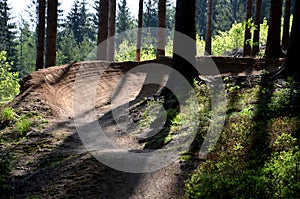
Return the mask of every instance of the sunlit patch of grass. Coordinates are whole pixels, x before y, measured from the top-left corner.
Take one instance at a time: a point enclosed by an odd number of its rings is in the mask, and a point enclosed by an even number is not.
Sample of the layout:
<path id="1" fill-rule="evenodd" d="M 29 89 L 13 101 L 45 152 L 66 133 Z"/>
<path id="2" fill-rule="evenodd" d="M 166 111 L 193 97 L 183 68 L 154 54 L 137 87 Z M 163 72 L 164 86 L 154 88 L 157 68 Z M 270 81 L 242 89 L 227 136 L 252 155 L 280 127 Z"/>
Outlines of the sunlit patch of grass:
<path id="1" fill-rule="evenodd" d="M 296 176 L 295 171 L 300 162 L 299 137 L 300 126 L 299 109 L 299 92 L 292 84 L 290 80 L 285 84 L 281 85 L 273 91 L 270 87 L 256 86 L 249 88 L 238 88 L 236 85 L 228 85 L 228 97 L 231 102 L 227 112 L 227 120 L 216 149 L 212 151 L 208 159 L 195 170 L 191 175 L 186 184 L 186 198 L 295 198 L 295 194 L 300 191 L 299 177 Z M 230 86 L 235 87 L 230 89 Z"/>
<path id="2" fill-rule="evenodd" d="M 15 125 L 15 130 L 22 138 L 22 136 L 26 136 L 26 133 L 30 131 L 31 122 L 27 119 L 29 118 L 24 117 L 26 118 L 23 118 L 17 121 Z"/>
<path id="3" fill-rule="evenodd" d="M 12 108 L 8 107 L 9 108 L 5 108 L 0 111 L 0 115 L 1 123 L 8 123 L 15 122 L 17 119 L 17 115 Z"/>

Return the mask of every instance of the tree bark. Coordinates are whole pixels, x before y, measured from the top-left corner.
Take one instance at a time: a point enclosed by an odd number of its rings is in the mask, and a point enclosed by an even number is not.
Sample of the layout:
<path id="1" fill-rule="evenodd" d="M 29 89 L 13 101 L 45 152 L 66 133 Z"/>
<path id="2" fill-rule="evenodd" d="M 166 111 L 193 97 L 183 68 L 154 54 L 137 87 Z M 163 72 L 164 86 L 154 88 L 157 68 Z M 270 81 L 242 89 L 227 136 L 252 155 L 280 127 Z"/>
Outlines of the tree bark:
<path id="1" fill-rule="evenodd" d="M 208 7 L 207 22 L 206 38 L 205 49 L 205 54 L 207 55 L 211 55 L 212 53 L 212 14 L 213 4 L 213 0 L 208 0 L 207 3 L 208 3 Z"/>
<path id="2" fill-rule="evenodd" d="M 175 31 L 173 48 L 173 68 L 180 72 L 192 85 L 194 78 L 199 79 L 199 74 L 195 67 L 196 61 L 195 57 L 196 55 L 196 41 L 195 18 L 196 4 L 195 0 L 177 0 L 176 8 L 175 23 Z M 185 40 L 183 42 L 179 34 L 176 34 L 176 32 L 182 33 L 191 38 L 194 42 L 190 44 L 190 43 L 187 44 Z M 186 57 L 182 57 L 175 52 L 184 52 Z M 188 62 L 187 60 L 192 60 L 193 63 Z"/>
<path id="3" fill-rule="evenodd" d="M 251 23 L 252 11 L 252 6 L 253 8 L 252 3 L 253 3 L 252 0 L 247 0 L 246 19 L 245 29 L 244 44 L 244 57 L 251 56 L 251 46 L 249 42 L 249 41 L 251 38 L 251 32 L 250 28 L 251 28 L 249 23 Z"/>
<path id="4" fill-rule="evenodd" d="M 115 29 L 116 21 L 116 0 L 110 0 L 109 3 L 109 22 L 108 35 L 109 39 L 108 40 L 108 44 L 107 57 L 109 61 L 114 61 L 115 51 L 115 38 L 114 40 L 115 33 L 116 27 Z"/>
<path id="5" fill-rule="evenodd" d="M 166 0 L 159 0 L 158 5 L 158 28 L 159 26 L 158 32 L 157 47 L 157 51 L 156 58 L 158 59 L 165 56 L 165 51 L 166 41 L 165 37 L 166 31 Z"/>
<path id="6" fill-rule="evenodd" d="M 300 68 L 298 63 L 299 61 L 299 53 L 300 39 L 299 34 L 300 36 L 300 25 L 299 27 L 300 21 L 300 1 L 297 0 L 295 4 L 295 11 L 294 11 L 292 27 L 290 37 L 289 43 L 286 60 L 283 69 L 284 67 L 284 75 L 289 76 L 296 76 L 298 81 L 299 79 L 300 81 L 300 73 L 299 75 Z"/>
<path id="7" fill-rule="evenodd" d="M 42 69 L 44 66 L 44 54 L 45 36 L 45 19 L 46 1 L 44 0 L 39 0 L 38 3 L 38 24 L 37 31 L 38 29 L 37 45 L 36 64 L 36 70 Z"/>
<path id="8" fill-rule="evenodd" d="M 280 43 L 281 25 L 282 4 L 282 0 L 271 0 L 270 13 L 269 26 L 267 39 L 266 50 L 266 57 L 272 58 L 276 58 L 284 56 L 283 55 L 281 51 Z"/>
<path id="9" fill-rule="evenodd" d="M 285 5 L 284 22 L 283 30 L 282 43 L 282 50 L 287 50 L 288 46 L 289 39 L 290 27 L 290 23 L 291 7 L 291 0 L 285 0 Z"/>
<path id="10" fill-rule="evenodd" d="M 109 0 L 100 0 L 99 3 L 99 10 L 98 29 L 98 33 L 97 52 L 97 60 L 107 60 L 107 47 L 108 29 L 108 16 L 109 4 Z"/>
<path id="11" fill-rule="evenodd" d="M 255 27 L 253 39 L 253 43 L 252 54 L 253 56 L 257 56 L 260 50 L 259 51 L 260 45 L 259 46 L 260 38 L 260 26 L 261 10 L 262 0 L 256 0 L 256 6 L 255 15 L 255 19 L 254 23 Z"/>
<path id="12" fill-rule="evenodd" d="M 143 18 L 143 2 L 144 4 L 143 0 L 139 0 L 139 5 L 138 22 L 138 28 L 137 39 L 136 56 L 136 60 L 139 61 L 140 61 L 141 55 L 141 44 L 142 34 Z"/>
<path id="13" fill-rule="evenodd" d="M 57 34 L 57 25 L 58 11 L 58 0 L 48 0 L 47 3 L 48 8 L 47 11 L 47 24 L 46 43 L 46 52 L 45 67 L 55 66 L 56 64 L 56 54 Z"/>

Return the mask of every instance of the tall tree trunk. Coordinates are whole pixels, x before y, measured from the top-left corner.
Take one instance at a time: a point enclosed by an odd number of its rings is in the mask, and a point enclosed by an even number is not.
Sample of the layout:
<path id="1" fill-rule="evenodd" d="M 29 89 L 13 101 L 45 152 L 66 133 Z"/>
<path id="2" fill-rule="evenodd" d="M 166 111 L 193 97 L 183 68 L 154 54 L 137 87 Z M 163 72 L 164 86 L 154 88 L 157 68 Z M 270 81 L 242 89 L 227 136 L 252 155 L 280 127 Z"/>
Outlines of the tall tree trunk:
<path id="1" fill-rule="evenodd" d="M 115 41 L 114 37 L 116 28 L 115 29 L 116 21 L 116 0 L 110 0 L 109 3 L 109 20 L 108 37 L 109 37 L 108 41 L 108 45 L 107 56 L 109 61 L 114 61 L 115 51 Z"/>
<path id="2" fill-rule="evenodd" d="M 205 54 L 210 55 L 212 54 L 212 16 L 213 4 L 213 0 L 208 0 L 207 2 L 208 6 L 207 21 L 206 39 L 205 48 Z"/>
<path id="3" fill-rule="evenodd" d="M 173 48 L 173 68 L 180 72 L 192 85 L 194 78 L 199 79 L 198 72 L 195 67 L 196 61 L 195 57 L 196 55 L 196 41 L 195 18 L 196 4 L 195 0 L 177 0 L 176 8 L 175 23 L 175 31 Z M 182 37 L 176 32 L 182 33 L 194 40 L 194 42 L 190 44 L 189 42 L 187 45 L 186 41 L 182 41 Z M 186 57 L 182 57 L 175 52 L 184 52 Z M 187 60 L 192 60 L 193 63 L 188 62 Z"/>
<path id="4" fill-rule="evenodd" d="M 271 0 L 270 13 L 269 26 L 267 39 L 266 50 L 266 57 L 273 58 L 277 58 L 283 56 L 281 50 L 280 43 L 281 25 L 282 5 L 282 0 Z"/>
<path id="5" fill-rule="evenodd" d="M 285 77 L 290 76 L 294 76 L 297 81 L 299 81 L 300 79 L 300 68 L 298 63 L 299 61 L 299 56 L 300 36 L 299 38 L 300 32 L 300 25 L 299 27 L 300 21 L 300 1 L 297 0 L 295 3 L 295 7 L 291 32 L 289 42 L 287 53 L 287 56 L 284 64 L 282 68 L 275 76 L 276 77 L 284 76 Z"/>
<path id="6" fill-rule="evenodd" d="M 260 26 L 261 10 L 262 0 L 256 0 L 255 20 L 254 23 L 255 27 L 253 39 L 253 43 L 252 54 L 253 56 L 257 56 L 259 52 L 260 44 L 259 46 L 260 38 Z"/>
<path id="7" fill-rule="evenodd" d="M 44 56 L 45 30 L 45 17 L 46 1 L 44 0 L 39 0 L 38 3 L 38 24 L 37 28 L 38 32 L 37 44 L 36 63 L 36 70 L 42 69 L 44 65 Z"/>
<path id="8" fill-rule="evenodd" d="M 165 37 L 166 31 L 166 0 L 159 0 L 158 5 L 158 28 L 159 26 L 158 32 L 157 47 L 157 51 L 156 58 L 158 59 L 165 56 L 165 51 L 166 41 Z"/>
<path id="9" fill-rule="evenodd" d="M 282 50 L 287 50 L 288 46 L 289 38 L 290 20 L 291 8 L 291 0 L 285 0 L 285 5 L 284 22 L 283 30 L 282 43 Z"/>
<path id="10" fill-rule="evenodd" d="M 138 26 L 137 41 L 136 56 L 136 60 L 139 61 L 140 61 L 141 55 L 141 46 L 142 34 L 143 18 L 143 2 L 144 4 L 143 0 L 139 0 L 139 5 L 138 22 Z"/>
<path id="11" fill-rule="evenodd" d="M 252 6 L 253 8 L 252 4 L 253 4 L 252 0 L 247 0 L 246 18 L 245 32 L 244 41 L 244 57 L 251 56 L 251 46 L 249 42 L 249 41 L 251 38 L 251 32 L 250 28 L 251 28 L 249 23 L 251 23 L 252 11 Z"/>
<path id="12" fill-rule="evenodd" d="M 47 9 L 47 24 L 46 43 L 46 52 L 45 67 L 55 66 L 56 62 L 56 54 L 57 34 L 57 28 L 58 8 L 58 0 L 48 0 L 47 3 L 48 8 Z"/>
<path id="13" fill-rule="evenodd" d="M 109 4 L 109 0 L 100 0 L 99 3 L 99 13 L 98 26 L 98 30 L 97 55 L 97 60 L 107 60 L 107 47 L 108 29 L 108 18 Z"/>

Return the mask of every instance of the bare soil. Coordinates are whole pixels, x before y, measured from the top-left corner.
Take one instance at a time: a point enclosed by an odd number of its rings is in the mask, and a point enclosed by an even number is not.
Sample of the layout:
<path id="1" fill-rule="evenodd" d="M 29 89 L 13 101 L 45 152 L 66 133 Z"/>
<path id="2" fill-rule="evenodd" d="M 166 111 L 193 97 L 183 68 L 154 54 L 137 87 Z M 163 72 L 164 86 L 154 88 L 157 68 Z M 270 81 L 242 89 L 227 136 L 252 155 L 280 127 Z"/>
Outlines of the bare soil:
<path id="1" fill-rule="evenodd" d="M 122 76 L 129 70 L 139 65 L 150 63 L 157 63 L 171 65 L 171 59 L 164 59 L 147 62 L 130 62 L 122 63 L 94 62 L 76 63 L 44 69 L 33 73 L 22 82 L 22 93 L 10 104 L 20 115 L 33 110 L 44 116 L 49 123 L 42 129 L 32 129 L 26 138 L 3 146 L 10 149 L 15 156 L 11 180 L 14 198 L 76 198 L 143 199 L 147 198 L 168 199 L 184 198 L 184 183 L 186 178 L 199 162 L 198 160 L 188 162 L 176 161 L 167 167 L 151 173 L 135 174 L 118 171 L 108 167 L 97 160 L 84 147 L 79 137 L 73 120 L 75 116 L 73 112 L 73 90 L 77 71 L 83 66 L 85 78 L 99 76 L 99 67 L 105 65 L 109 66 L 102 75 L 97 87 L 95 110 L 100 123 L 105 126 L 105 133 L 115 141 L 118 146 L 128 149 L 143 149 L 143 145 L 133 137 L 120 135 L 120 131 L 111 113 L 111 97 Z M 223 76 L 237 76 L 260 75 L 264 69 L 270 71 L 277 69 L 282 64 L 283 60 L 271 60 L 244 58 L 238 59 L 234 58 L 214 57 L 214 60 Z M 151 85 L 136 89 L 135 85 L 140 84 L 147 77 L 142 73 L 138 73 L 126 79 L 127 84 L 119 93 L 119 97 L 129 96 L 132 107 L 138 104 L 146 97 L 150 97 L 156 94 L 159 88 Z M 129 94 L 125 91 L 134 91 Z"/>

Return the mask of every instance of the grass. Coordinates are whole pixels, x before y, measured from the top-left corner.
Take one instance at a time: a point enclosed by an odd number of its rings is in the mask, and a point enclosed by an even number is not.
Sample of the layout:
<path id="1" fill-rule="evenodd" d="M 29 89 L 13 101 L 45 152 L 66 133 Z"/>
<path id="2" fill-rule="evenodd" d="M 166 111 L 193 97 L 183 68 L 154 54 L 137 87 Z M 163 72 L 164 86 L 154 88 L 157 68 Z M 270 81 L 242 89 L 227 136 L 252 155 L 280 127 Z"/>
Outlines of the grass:
<path id="1" fill-rule="evenodd" d="M 3 108 L 0 112 L 0 143 L 3 144 L 8 144 L 11 142 L 17 142 L 21 140 L 19 139 L 24 139 L 26 140 L 28 135 L 35 132 L 39 132 L 46 128 L 46 127 L 49 123 L 49 121 L 45 120 L 44 117 L 35 111 L 25 112 L 25 113 L 21 111 L 17 112 L 12 108 L 10 107 L 6 107 L 8 108 Z"/>
<path id="2" fill-rule="evenodd" d="M 17 115 L 12 108 L 8 107 L 9 108 L 5 108 L 0 111 L 0 118 L 2 123 L 8 123 L 13 122 L 17 120 Z"/>
<path id="3" fill-rule="evenodd" d="M 290 80 L 282 82 L 266 82 L 248 87 L 245 87 L 233 84 L 227 87 L 229 102 L 227 113 L 227 120 L 217 146 L 211 153 L 209 157 L 193 172 L 187 181 L 185 189 L 186 193 L 186 198 L 297 198 L 300 191 L 300 178 L 298 172 L 298 167 L 300 159 L 299 141 L 300 121 L 299 91 L 294 87 L 294 83 Z"/>
<path id="4" fill-rule="evenodd" d="M 11 152 L 10 150 L 13 145 L 17 145 L 28 140 L 27 136 L 29 132 L 35 129 L 42 129 L 49 123 L 44 119 L 45 118 L 34 111 L 30 112 L 24 112 L 26 113 L 20 112 L 16 113 L 16 110 L 10 107 L 7 107 L 0 110 L 0 144 L 1 144 L 0 151 L 0 198 L 12 198 L 12 188 L 9 182 L 11 175 L 11 170 L 14 165 L 12 157 L 18 158 L 17 154 L 13 153 L 13 149 Z M 22 155 L 27 152 L 24 150 Z"/>
<path id="5" fill-rule="evenodd" d="M 212 149 L 209 155 L 187 179 L 185 188 L 186 198 L 298 198 L 300 191 L 300 176 L 299 172 L 300 152 L 299 146 L 300 142 L 300 93 L 292 79 L 273 82 L 258 79 L 243 79 L 239 81 L 224 79 L 228 102 L 225 125 L 216 147 Z M 208 91 L 205 85 L 196 86 L 196 96 L 200 103 L 197 107 L 190 101 L 180 108 L 186 111 L 179 113 L 175 107 L 170 103 L 166 110 L 172 117 L 167 117 L 167 124 L 159 133 L 145 141 L 145 148 L 156 149 L 162 148 L 172 141 L 183 139 L 191 134 L 194 129 L 189 127 L 195 122 L 198 126 L 197 134 L 189 149 L 181 154 L 180 161 L 194 161 L 198 156 L 199 149 L 206 134 L 210 119 L 210 100 Z M 164 101 L 150 101 L 146 106 L 140 121 L 140 126 L 145 128 L 153 123 L 154 119 L 150 112 L 157 109 L 158 105 L 169 103 Z"/>
<path id="6" fill-rule="evenodd" d="M 25 117 L 21 119 L 16 122 L 15 126 L 15 130 L 21 137 L 26 136 L 26 133 L 30 131 L 30 129 L 31 123 L 27 117 Z"/>

